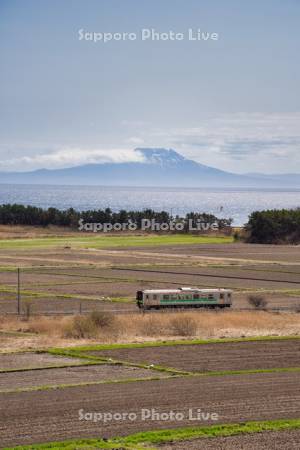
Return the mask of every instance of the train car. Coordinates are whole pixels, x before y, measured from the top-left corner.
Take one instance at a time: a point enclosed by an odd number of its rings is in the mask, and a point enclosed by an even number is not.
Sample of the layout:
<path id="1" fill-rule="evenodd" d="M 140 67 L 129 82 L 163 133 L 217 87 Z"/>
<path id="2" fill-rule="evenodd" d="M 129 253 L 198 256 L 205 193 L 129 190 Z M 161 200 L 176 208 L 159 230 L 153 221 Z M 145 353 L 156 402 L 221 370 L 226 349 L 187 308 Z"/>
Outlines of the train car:
<path id="1" fill-rule="evenodd" d="M 187 287 L 182 287 L 177 289 L 150 289 L 141 291 L 137 291 L 136 297 L 137 305 L 140 309 L 148 310 L 152 309 L 175 308 L 198 308 L 202 307 L 211 308 L 224 308 L 232 306 L 232 291 L 228 289 L 203 289 Z"/>

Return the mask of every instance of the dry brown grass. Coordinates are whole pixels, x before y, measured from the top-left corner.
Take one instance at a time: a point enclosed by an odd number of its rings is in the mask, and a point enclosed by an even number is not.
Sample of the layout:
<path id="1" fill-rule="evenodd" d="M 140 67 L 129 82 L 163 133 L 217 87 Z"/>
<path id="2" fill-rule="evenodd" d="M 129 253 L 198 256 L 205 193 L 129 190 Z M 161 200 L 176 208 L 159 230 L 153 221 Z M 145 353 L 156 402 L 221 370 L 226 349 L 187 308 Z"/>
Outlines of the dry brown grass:
<path id="1" fill-rule="evenodd" d="M 158 313 L 142 315 L 134 314 L 119 316 L 118 319 L 122 324 L 122 328 L 126 330 L 125 338 L 149 336 L 170 338 L 172 336 L 188 336 L 200 338 L 223 337 L 231 337 L 267 335 L 289 335 L 300 334 L 300 320 L 297 314 L 275 313 L 262 311 L 244 312 L 239 311 L 221 312 L 204 311 L 202 312 Z"/>
<path id="2" fill-rule="evenodd" d="M 193 336 L 197 334 L 198 328 L 198 324 L 195 318 L 190 315 L 179 315 L 170 319 L 170 325 L 172 333 L 176 336 Z"/>
<path id="3" fill-rule="evenodd" d="M 53 336 L 57 336 L 62 335 L 63 331 L 69 322 L 68 317 L 62 318 L 59 320 L 55 318 L 51 318 L 43 316 L 39 317 L 35 315 L 29 322 L 27 330 L 23 325 L 23 330 L 31 333 L 42 334 Z"/>
<path id="4" fill-rule="evenodd" d="M 62 227 L 54 226 L 42 227 L 27 225 L 0 225 L 0 239 L 21 238 L 36 238 L 56 236 L 75 236 L 79 233 L 67 227 Z"/>
<path id="5" fill-rule="evenodd" d="M 149 337 L 162 335 L 166 334 L 165 324 L 163 318 L 156 314 L 155 316 L 149 315 L 141 317 L 136 317 L 132 314 L 128 316 L 120 317 L 120 323 L 122 324 L 122 328 L 126 333 L 130 332 L 131 333 L 133 332 L 135 336 L 149 336 Z"/>
<path id="6" fill-rule="evenodd" d="M 181 337 L 198 338 L 241 337 L 277 335 L 295 335 L 300 334 L 300 315 L 296 313 L 276 313 L 261 311 L 242 312 L 238 311 L 218 312 L 208 311 L 185 312 L 144 314 L 137 313 L 103 316 L 95 313 L 85 316 L 51 317 L 32 317 L 27 321 L 14 317 L 0 317 L 0 331 L 19 332 L 28 333 L 28 335 L 5 337 L 5 342 L 1 343 L 1 348 L 7 348 L 10 344 L 15 348 L 37 348 L 37 347 L 78 345 L 78 343 L 95 342 L 103 343 L 122 342 L 139 342 L 150 340 L 177 339 Z"/>

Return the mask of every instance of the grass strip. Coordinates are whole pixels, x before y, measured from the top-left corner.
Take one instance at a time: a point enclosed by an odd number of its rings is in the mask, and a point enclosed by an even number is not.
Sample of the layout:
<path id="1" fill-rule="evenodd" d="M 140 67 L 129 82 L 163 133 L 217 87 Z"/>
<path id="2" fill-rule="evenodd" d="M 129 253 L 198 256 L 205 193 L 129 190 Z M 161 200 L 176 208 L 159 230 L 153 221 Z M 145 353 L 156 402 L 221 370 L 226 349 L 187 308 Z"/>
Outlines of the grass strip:
<path id="1" fill-rule="evenodd" d="M 188 375 L 195 376 L 215 376 L 238 375 L 249 375 L 254 374 L 269 373 L 296 372 L 300 372 L 300 367 L 285 367 L 281 368 L 275 367 L 277 368 L 270 368 L 266 369 L 262 368 L 256 369 L 252 369 L 230 370 L 217 371 L 203 372 L 192 372 Z"/>
<path id="2" fill-rule="evenodd" d="M 0 249 L 21 249 L 59 247 L 71 246 L 72 245 L 76 248 L 99 248 L 120 247 L 143 246 L 151 246 L 191 244 L 203 244 L 232 243 L 234 239 L 230 236 L 201 236 L 186 234 L 158 235 L 147 235 L 139 236 L 135 235 L 131 236 L 126 235 L 122 236 L 89 236 L 85 237 L 81 236 L 69 237 L 26 238 L 22 238 L 6 239 L 0 240 Z"/>
<path id="3" fill-rule="evenodd" d="M 203 438 L 222 437 L 242 434 L 246 434 L 267 431 L 276 431 L 300 428 L 300 419 L 291 419 L 289 420 L 283 420 L 267 421 L 257 422 L 259 421 L 232 424 L 192 427 L 177 429 L 162 430 L 139 433 L 124 438 L 124 443 L 132 444 L 136 443 L 153 444 L 160 444 L 191 439 Z"/>
<path id="4" fill-rule="evenodd" d="M 59 450 L 64 449 L 69 450 L 86 449 L 112 449 L 135 450 L 150 449 L 154 445 L 158 445 L 170 443 L 174 443 L 187 440 L 206 438 L 214 438 L 248 434 L 259 433 L 266 431 L 279 431 L 291 430 L 300 428 L 300 419 L 280 419 L 282 420 L 264 421 L 252 421 L 239 423 L 205 426 L 190 427 L 152 431 L 142 432 L 123 437 L 119 437 L 107 440 L 99 439 L 87 439 L 39 444 L 6 448 L 5 450 Z"/>
<path id="5" fill-rule="evenodd" d="M 41 444 L 25 446 L 19 446 L 15 447 L 5 448 L 2 450 L 63 450 L 94 450 L 98 449 L 117 450 L 157 450 L 157 449 L 152 447 L 136 444 L 133 445 L 120 442 L 110 440 L 96 439 L 81 439 L 83 440 L 70 441 L 58 442 L 54 442 L 46 444 Z"/>

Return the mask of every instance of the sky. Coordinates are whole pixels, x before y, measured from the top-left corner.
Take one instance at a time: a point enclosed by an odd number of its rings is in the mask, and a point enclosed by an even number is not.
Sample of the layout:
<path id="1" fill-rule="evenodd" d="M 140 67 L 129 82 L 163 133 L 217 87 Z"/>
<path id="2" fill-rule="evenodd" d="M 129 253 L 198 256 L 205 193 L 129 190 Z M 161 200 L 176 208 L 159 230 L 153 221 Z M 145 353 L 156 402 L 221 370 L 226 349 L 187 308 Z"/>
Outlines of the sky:
<path id="1" fill-rule="evenodd" d="M 133 161 L 138 157 L 133 150 L 137 147 L 158 147 L 173 148 L 188 158 L 231 172 L 300 173 L 300 30 L 300 0 L 254 0 L 247 2 L 240 0 L 79 0 L 0 0 L 0 171 L 19 171 L 43 168 L 58 168 L 90 163 Z M 190 40 L 189 28 L 194 39 L 199 29 L 200 40 Z M 111 33 L 112 39 L 104 42 L 103 33 Z M 174 33 L 181 33 L 182 39 L 170 39 Z"/>

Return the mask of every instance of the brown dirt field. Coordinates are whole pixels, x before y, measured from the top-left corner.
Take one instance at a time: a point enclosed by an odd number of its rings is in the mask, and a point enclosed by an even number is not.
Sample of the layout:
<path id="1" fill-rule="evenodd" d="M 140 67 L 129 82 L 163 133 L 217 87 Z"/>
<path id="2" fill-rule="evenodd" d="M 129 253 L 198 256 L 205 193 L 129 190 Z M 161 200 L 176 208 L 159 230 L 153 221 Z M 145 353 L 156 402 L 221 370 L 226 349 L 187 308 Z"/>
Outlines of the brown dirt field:
<path id="1" fill-rule="evenodd" d="M 95 300 L 62 299 L 52 298 L 45 296 L 45 298 L 37 299 L 33 298 L 31 301 L 33 314 L 78 314 L 81 302 L 81 311 L 85 313 L 93 311 L 113 311 L 118 312 L 127 311 L 138 312 L 135 303 L 118 303 Z M 2 299 L 0 294 L 0 313 L 8 313 L 15 314 L 17 310 L 16 298 L 7 299 L 7 298 Z"/>
<path id="2" fill-rule="evenodd" d="M 76 296 L 82 295 L 86 295 L 85 293 L 79 294 L 73 294 L 75 298 L 56 298 L 46 294 L 40 298 L 36 298 L 33 296 L 27 296 L 23 295 L 21 301 L 29 297 L 32 304 L 32 314 L 45 314 L 49 313 L 56 314 L 71 314 L 78 313 L 81 304 L 82 312 L 89 312 L 95 310 L 109 310 L 121 313 L 125 311 L 138 312 L 135 300 L 135 292 L 141 288 L 141 284 L 127 283 L 123 285 L 118 283 L 103 283 L 103 285 L 99 284 L 92 295 L 96 297 L 95 292 L 99 292 L 99 299 L 91 300 L 76 298 Z M 285 309 L 293 311 L 300 305 L 300 296 L 293 296 L 282 293 L 277 293 L 273 294 L 263 294 L 268 302 L 268 309 Z M 12 314 L 17 312 L 16 293 L 0 293 L 0 314 L 8 313 Z M 247 300 L 248 293 L 234 293 L 232 309 L 251 309 Z M 100 300 L 101 297 L 110 298 L 114 298 L 116 293 L 121 294 L 126 297 L 131 298 L 131 302 L 118 302 L 104 301 Z M 144 283 L 143 288 L 157 287 L 158 284 L 152 283 Z M 163 288 L 169 287 L 169 283 L 164 285 L 158 285 Z M 41 292 L 44 288 L 37 288 L 37 292 Z M 68 293 L 68 286 L 65 286 L 65 293 Z"/>
<path id="3" fill-rule="evenodd" d="M 267 309 L 285 309 L 293 311 L 300 305 L 300 296 L 296 295 L 295 296 L 287 295 L 283 293 L 282 294 L 278 293 L 272 293 L 266 294 L 262 293 L 263 297 L 267 300 L 268 304 L 267 305 Z M 245 293 L 234 293 L 232 309 L 251 309 L 247 299 L 249 294 Z"/>
<path id="4" fill-rule="evenodd" d="M 285 267 L 285 271 L 280 271 L 280 266 L 276 270 L 269 267 L 264 266 L 263 270 L 253 270 L 252 266 L 240 268 L 239 266 L 233 267 L 224 266 L 222 267 L 204 267 L 186 266 L 179 267 L 171 267 L 167 266 L 153 267 L 128 268 L 122 268 L 122 271 L 117 269 L 113 269 L 112 276 L 122 276 L 122 272 L 127 274 L 128 277 L 131 273 L 131 278 L 135 278 L 139 277 L 144 273 L 150 274 L 155 276 L 163 274 L 165 276 L 173 275 L 180 276 L 195 276 L 200 277 L 229 279 L 234 280 L 239 278 L 243 278 L 246 280 L 261 282 L 266 280 L 271 283 L 282 282 L 300 285 L 299 273 L 297 272 L 290 271 Z"/>
<path id="5" fill-rule="evenodd" d="M 119 264 L 161 264 L 163 255 L 164 264 L 203 263 L 216 263 L 227 264 L 240 263 L 255 264 L 255 260 L 261 264 L 265 262 L 272 263 L 281 263 L 285 265 L 299 265 L 300 261 L 300 257 L 299 246 L 276 245 L 262 245 L 237 243 L 235 244 L 207 244 L 171 245 L 139 247 L 119 247 L 100 249 L 72 249 L 56 248 L 47 249 L 46 255 L 43 250 L 33 249 L 20 250 L 12 249 L 2 250 L 0 258 L 0 264 L 15 264 L 28 266 L 35 265 L 54 265 L 58 262 L 68 264 L 79 264 L 83 265 L 96 264 L 104 266 Z"/>
<path id="6" fill-rule="evenodd" d="M 161 256 L 159 255 L 154 259 L 149 258 L 149 256 L 141 257 L 132 259 L 128 257 L 128 255 L 117 254 L 117 256 L 110 257 L 110 254 L 104 254 L 98 258 L 94 258 L 93 255 L 85 255 L 79 250 L 73 258 L 66 258 L 66 255 L 58 250 L 53 256 L 47 254 L 47 256 L 30 256 L 30 251 L 26 252 L 26 256 L 21 256 L 20 254 L 0 255 L 0 265 L 4 266 L 21 267 L 35 267 L 39 268 L 42 266 L 57 268 L 57 266 L 66 267 L 77 265 L 83 266 L 81 267 L 95 265 L 98 267 L 108 267 L 112 265 L 119 264 L 128 265 L 130 260 L 130 264 L 151 264 L 155 265 L 161 263 Z M 168 262 L 172 264 L 173 257 L 168 258 L 164 258 L 165 263 Z"/>
<path id="7" fill-rule="evenodd" d="M 109 306 L 109 302 L 101 302 L 101 297 L 107 298 L 124 297 L 131 298 L 132 305 L 126 303 L 130 309 L 134 309 L 136 291 L 140 289 L 178 287 L 182 286 L 217 287 L 227 287 L 239 289 L 250 289 L 254 291 L 261 288 L 266 289 L 275 289 L 275 293 L 263 293 L 268 301 L 270 308 L 296 308 L 300 303 L 300 294 L 289 295 L 284 292 L 285 289 L 296 290 L 300 284 L 291 284 L 286 281 L 277 283 L 263 281 L 255 282 L 246 279 L 234 280 L 226 278 L 214 278 L 194 275 L 158 274 L 149 272 L 145 273 L 109 270 L 101 270 L 97 271 L 99 279 L 78 276 L 78 271 L 73 269 L 67 271 L 74 276 L 59 275 L 59 269 L 56 269 L 57 275 L 51 276 L 44 274 L 35 274 L 21 273 L 21 289 L 29 293 L 22 295 L 23 299 L 30 297 L 34 305 L 34 313 L 53 312 L 67 312 L 78 311 L 80 301 L 85 311 L 102 308 L 106 309 L 124 309 L 124 305 L 115 303 L 113 307 Z M 0 313 L 12 313 L 16 311 L 16 275 L 9 272 L 1 273 L 0 274 L 0 283 L 14 291 L 10 292 L 0 292 Z M 247 291 L 234 293 L 234 301 L 233 308 L 249 308 L 247 301 Z M 66 294 L 75 298 L 54 298 L 57 296 Z M 95 300 L 80 299 L 79 296 L 95 298 Z M 297 281 L 298 275 L 294 274 L 291 278 Z M 40 293 L 38 298 L 34 297 L 34 292 Z M 132 281 L 135 277 L 139 281 Z M 283 287 L 283 293 L 279 292 Z M 266 272 L 265 276 L 270 275 Z"/>
<path id="8" fill-rule="evenodd" d="M 121 249 L 117 250 L 101 249 L 81 249 L 83 248 L 73 249 L 56 248 L 54 249 L 48 249 L 46 254 L 41 250 L 34 249 L 20 250 L 10 249 L 2 250 L 0 257 L 0 261 L 1 265 L 17 265 L 21 267 L 32 266 L 45 266 L 56 267 L 57 261 L 61 265 L 79 265 L 89 267 L 91 264 L 104 267 L 116 264 L 143 264 L 147 263 L 156 264 L 161 262 L 161 254 L 144 253 L 136 252 L 129 253 Z M 174 263 L 174 255 L 170 254 L 165 256 L 164 260 L 168 261 L 170 264 Z M 185 256 L 180 256 L 181 261 Z"/>
<path id="9" fill-rule="evenodd" d="M 18 369 L 22 369 L 42 367 L 50 367 L 60 365 L 71 365 L 78 364 L 82 363 L 82 359 L 77 358 L 70 358 L 58 356 L 51 355 L 42 353 L 33 353 L 27 352 L 29 353 L 5 354 L 0 354 L 0 370 Z"/>
<path id="10" fill-rule="evenodd" d="M 266 432 L 232 436 L 225 437 L 189 440 L 160 446 L 159 448 L 163 450 L 186 450 L 184 449 L 193 450 L 269 450 L 273 449 L 280 450 L 298 450 L 300 447 L 300 430 L 296 429 L 297 430 L 287 430 L 275 432 Z"/>
<path id="11" fill-rule="evenodd" d="M 282 288 L 291 289 L 300 289 L 300 282 L 299 275 L 295 274 L 268 274 L 267 271 L 262 274 L 256 272 L 252 278 L 244 271 L 240 274 L 238 268 L 229 274 L 230 278 L 224 274 L 224 269 L 206 269 L 200 268 L 189 272 L 189 268 L 184 267 L 184 269 L 173 270 L 161 268 L 155 271 L 150 269 L 130 270 L 131 271 L 112 269 L 103 270 L 102 273 L 106 273 L 107 278 L 113 277 L 128 278 L 133 278 L 137 280 L 169 282 L 185 286 L 204 286 L 227 287 L 243 289 L 248 288 L 264 288 L 269 289 L 273 288 L 278 289 Z"/>
<path id="12" fill-rule="evenodd" d="M 258 271 L 261 273 L 267 270 L 274 274 L 275 275 L 275 277 L 278 272 L 285 273 L 290 273 L 299 274 L 300 276 L 300 265 L 298 264 L 291 264 L 293 263 L 286 265 L 281 263 L 269 264 L 260 263 L 260 264 L 243 265 L 243 264 L 238 266 L 239 269 L 248 271 L 249 269 L 252 270 Z M 228 268 L 232 268 L 230 269 L 235 270 L 236 265 L 229 265 L 231 266 L 225 266 Z"/>
<path id="13" fill-rule="evenodd" d="M 219 414 L 219 423 L 242 422 L 252 420 L 267 420 L 298 418 L 300 401 L 299 389 L 299 375 L 295 373 L 273 373 L 271 374 L 240 375 L 220 377 L 194 377 L 112 384 L 42 391 L 0 394 L 0 411 L 1 415 L 0 434 L 1 446 L 7 446 L 77 438 L 100 437 L 109 437 L 129 434 L 144 430 L 199 425 L 204 422 L 192 422 L 186 419 L 179 422 L 169 421 L 161 422 L 153 420 L 141 421 L 141 408 L 156 408 L 158 412 L 177 411 L 183 412 L 187 418 L 188 408 L 200 408 L 204 411 Z M 135 421 L 125 420 L 105 423 L 79 420 L 79 409 L 85 412 L 135 412 L 139 418 Z"/>
<path id="14" fill-rule="evenodd" d="M 237 244 L 218 244 L 212 245 L 203 244 L 199 245 L 188 245 L 103 249 L 50 249 L 46 252 L 42 249 L 14 250 L 4 250 L 0 256 L 0 264 L 27 265 L 36 265 L 35 269 L 28 271 L 21 271 L 21 288 L 29 293 L 23 298 L 32 298 L 34 313 L 73 313 L 79 311 L 80 296 L 95 297 L 95 300 L 82 301 L 82 311 L 89 311 L 103 307 L 98 301 L 102 297 L 130 297 L 134 301 L 136 291 L 145 288 L 163 288 L 184 286 L 227 287 L 241 292 L 235 293 L 234 308 L 248 308 L 246 291 L 270 291 L 265 294 L 271 308 L 286 308 L 295 309 L 300 303 L 300 256 L 299 247 Z M 12 313 L 16 312 L 15 292 L 0 292 L 0 313 Z M 0 275 L 0 289 L 16 289 L 16 273 L 1 270 Z M 133 304 L 126 307 L 116 304 L 112 306 L 105 304 L 104 309 L 122 310 L 135 308 Z M 29 294 L 33 292 L 42 293 L 42 297 L 36 298 Z M 66 294 L 73 297 L 64 299 L 54 297 Z M 50 264 L 52 267 L 37 267 L 42 264 Z M 293 298 L 284 291 L 294 292 Z M 235 260 L 226 260 L 227 256 Z"/>
<path id="15" fill-rule="evenodd" d="M 122 251 L 133 252 L 163 253 L 183 255 L 184 254 L 191 256 L 213 257 L 225 259 L 227 258 L 266 261 L 279 261 L 299 263 L 300 261 L 300 257 L 299 246 L 279 245 L 245 244 L 241 243 L 234 243 L 230 244 L 206 244 L 170 245 L 163 246 L 132 247 L 122 248 Z"/>
<path id="16" fill-rule="evenodd" d="M 0 373 L 0 391 L 40 386 L 51 386 L 61 384 L 67 384 L 93 382 L 111 380 L 119 380 L 133 378 L 146 378 L 151 377 L 164 378 L 167 373 L 133 367 L 125 367 L 125 366 L 102 364 L 104 365 L 98 365 L 75 367 L 62 368 L 58 369 L 52 368 L 51 369 L 31 370 L 23 372 L 4 373 Z"/>
<path id="17" fill-rule="evenodd" d="M 140 348 L 122 349 L 117 349 L 89 353 L 99 357 L 99 355 L 132 362 L 137 362 L 149 364 L 156 364 L 183 370 L 195 372 L 203 372 L 229 370 L 264 369 L 286 367 L 300 367 L 300 339 L 290 340 L 242 342 L 214 344 L 184 345 Z"/>

